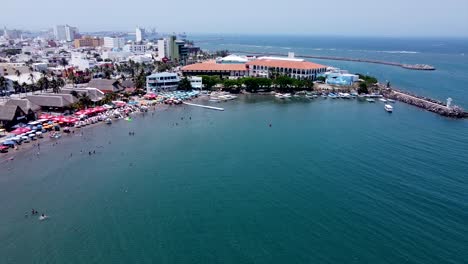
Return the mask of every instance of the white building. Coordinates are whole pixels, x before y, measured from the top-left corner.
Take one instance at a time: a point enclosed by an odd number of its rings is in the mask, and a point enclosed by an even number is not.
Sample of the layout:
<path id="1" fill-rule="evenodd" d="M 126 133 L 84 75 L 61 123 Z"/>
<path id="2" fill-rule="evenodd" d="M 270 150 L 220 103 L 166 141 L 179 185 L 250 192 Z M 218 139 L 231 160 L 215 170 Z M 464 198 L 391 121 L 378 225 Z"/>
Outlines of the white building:
<path id="1" fill-rule="evenodd" d="M 106 48 L 113 49 L 122 49 L 125 44 L 125 40 L 124 38 L 114 37 L 104 37 L 104 45 L 102 45 Z"/>
<path id="2" fill-rule="evenodd" d="M 63 41 L 73 41 L 75 38 L 75 34 L 79 33 L 78 32 L 78 28 L 67 25 L 56 25 L 54 28 L 54 35 L 56 40 Z"/>
<path id="3" fill-rule="evenodd" d="M 152 54 L 146 54 L 142 55 L 136 55 L 128 57 L 128 60 L 131 60 L 135 62 L 142 63 L 150 63 L 154 60 L 153 59 L 151 55 Z"/>
<path id="4" fill-rule="evenodd" d="M 128 44 L 123 47 L 123 49 L 124 51 L 129 52 L 140 54 L 142 54 L 146 52 L 147 51 L 147 47 L 146 45 L 134 44 Z"/>
<path id="5" fill-rule="evenodd" d="M 203 84 L 202 83 L 202 77 L 194 76 L 190 76 L 192 77 L 189 77 L 190 82 L 193 89 L 202 89 Z"/>
<path id="6" fill-rule="evenodd" d="M 158 58 L 161 59 L 165 57 L 169 58 L 169 47 L 167 39 L 161 39 L 157 41 L 158 53 Z"/>
<path id="7" fill-rule="evenodd" d="M 75 27 L 73 27 L 66 25 L 65 29 L 66 41 L 71 42 L 69 41 L 74 41 L 75 37 L 75 36 L 78 32 L 78 29 Z"/>
<path id="8" fill-rule="evenodd" d="M 168 90 L 175 90 L 178 86 L 180 80 L 179 76 L 175 73 L 163 72 L 159 73 L 157 73 L 150 75 L 146 77 L 146 82 L 147 92 L 158 92 Z"/>
<path id="9" fill-rule="evenodd" d="M 95 65 L 95 61 L 92 61 L 86 58 L 85 54 L 77 52 L 72 52 L 71 55 L 70 65 L 71 65 L 78 68 L 78 69 L 83 71 L 87 69 L 93 68 L 96 64 Z"/>
<path id="10" fill-rule="evenodd" d="M 113 61 L 124 61 L 128 60 L 129 57 L 133 55 L 131 52 L 119 51 L 105 51 L 107 52 L 103 52 L 101 57 L 105 60 L 105 59 L 109 59 Z"/>
<path id="11" fill-rule="evenodd" d="M 145 30 L 139 27 L 137 27 L 136 30 L 136 42 L 142 42 L 144 40 L 145 36 Z"/>
<path id="12" fill-rule="evenodd" d="M 60 40 L 64 41 L 66 40 L 66 36 L 65 25 L 56 25 L 54 28 L 54 33 L 55 39 L 60 41 Z"/>

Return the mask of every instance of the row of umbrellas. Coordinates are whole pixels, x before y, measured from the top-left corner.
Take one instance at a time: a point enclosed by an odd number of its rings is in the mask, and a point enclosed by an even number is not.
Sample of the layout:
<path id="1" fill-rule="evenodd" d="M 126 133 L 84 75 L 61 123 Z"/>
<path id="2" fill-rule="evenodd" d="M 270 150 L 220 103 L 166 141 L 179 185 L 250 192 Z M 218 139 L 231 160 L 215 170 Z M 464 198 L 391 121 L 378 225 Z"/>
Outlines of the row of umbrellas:
<path id="1" fill-rule="evenodd" d="M 75 115 L 79 116 L 82 115 L 88 115 L 92 114 L 101 113 L 106 111 L 108 110 L 104 107 L 98 106 L 98 107 L 86 109 L 87 110 L 82 110 L 75 112 Z"/>

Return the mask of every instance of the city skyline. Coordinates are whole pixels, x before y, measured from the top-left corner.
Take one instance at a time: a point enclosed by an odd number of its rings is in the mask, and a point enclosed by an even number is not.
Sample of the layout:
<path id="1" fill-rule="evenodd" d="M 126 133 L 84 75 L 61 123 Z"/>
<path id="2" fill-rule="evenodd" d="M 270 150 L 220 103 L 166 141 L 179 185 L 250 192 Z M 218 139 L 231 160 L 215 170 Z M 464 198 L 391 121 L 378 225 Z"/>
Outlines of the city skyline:
<path id="1" fill-rule="evenodd" d="M 240 0 L 234 5 L 221 9 L 215 0 L 202 0 L 195 2 L 183 1 L 176 6 L 166 3 L 155 3 L 148 0 L 144 0 L 137 6 L 129 6 L 126 2 L 114 1 L 99 1 L 83 0 L 68 10 L 56 0 L 45 0 L 41 2 L 26 0 L 20 4 L 16 2 L 5 2 L 2 9 L 9 11 L 3 13 L 0 22 L 1 27 L 35 30 L 43 30 L 51 28 L 56 25 L 67 24 L 76 26 L 83 32 L 110 31 L 134 31 L 137 25 L 147 29 L 154 28 L 163 32 L 175 32 L 240 34 L 283 34 L 316 35 L 367 36 L 458 37 L 468 37 L 468 1 L 458 0 L 449 0 L 440 4 L 433 1 L 416 0 L 411 2 L 400 0 L 376 3 L 369 0 L 358 0 L 351 3 L 343 0 L 336 0 L 332 4 L 299 0 L 290 1 L 287 6 L 281 5 L 274 5 L 265 0 L 252 1 Z"/>

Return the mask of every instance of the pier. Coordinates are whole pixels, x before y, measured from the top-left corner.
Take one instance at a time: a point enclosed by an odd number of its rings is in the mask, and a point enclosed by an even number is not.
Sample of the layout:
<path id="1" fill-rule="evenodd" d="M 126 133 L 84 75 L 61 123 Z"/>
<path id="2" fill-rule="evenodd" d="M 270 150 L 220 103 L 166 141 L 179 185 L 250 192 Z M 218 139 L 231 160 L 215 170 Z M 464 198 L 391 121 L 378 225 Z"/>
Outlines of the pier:
<path id="1" fill-rule="evenodd" d="M 419 70 L 432 71 L 436 69 L 435 67 L 430 65 L 424 64 L 404 64 L 402 63 L 385 61 L 368 59 L 354 58 L 343 57 L 327 56 L 303 55 L 296 55 L 296 57 L 307 58 L 319 59 L 330 60 L 345 61 L 358 62 L 378 64 L 385 65 L 400 67 L 406 69 L 415 70 Z M 242 53 L 250 55 L 277 56 L 287 56 L 287 54 L 277 53 L 269 53 L 242 51 L 233 51 L 231 52 Z"/>
<path id="2" fill-rule="evenodd" d="M 418 107 L 428 111 L 436 113 L 443 116 L 455 118 L 468 118 L 468 112 L 465 112 L 463 108 L 456 106 L 448 106 L 442 102 L 429 98 L 419 96 L 403 91 L 395 89 L 385 89 L 383 93 L 385 97 L 392 99 Z"/>
<path id="3" fill-rule="evenodd" d="M 211 106 L 196 104 L 191 103 L 183 102 L 183 104 L 191 106 L 201 107 L 202 108 L 214 110 L 220 111 L 224 111 L 224 108 L 215 107 Z"/>

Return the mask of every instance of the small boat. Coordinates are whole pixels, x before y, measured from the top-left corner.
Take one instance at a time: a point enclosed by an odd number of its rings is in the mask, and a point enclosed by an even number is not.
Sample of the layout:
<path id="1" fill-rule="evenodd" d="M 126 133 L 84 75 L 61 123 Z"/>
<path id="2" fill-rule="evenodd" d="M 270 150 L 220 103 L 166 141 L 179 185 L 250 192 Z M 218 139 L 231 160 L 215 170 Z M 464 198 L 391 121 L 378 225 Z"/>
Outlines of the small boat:
<path id="1" fill-rule="evenodd" d="M 388 112 L 390 113 L 393 112 L 393 107 L 391 105 L 387 104 L 385 104 L 384 109 Z"/>
<path id="2" fill-rule="evenodd" d="M 285 99 L 284 95 L 280 93 L 276 93 L 275 96 L 276 98 L 281 99 Z"/>
<path id="3" fill-rule="evenodd" d="M 387 99 L 387 102 L 394 103 L 395 103 L 395 100 L 391 99 Z"/>
<path id="4" fill-rule="evenodd" d="M 282 97 L 287 98 L 291 98 L 292 97 L 290 93 L 286 93 L 282 95 L 284 96 Z"/>
<path id="5" fill-rule="evenodd" d="M 105 123 L 110 125 L 111 123 L 112 125 L 112 120 L 110 118 L 106 118 L 108 119 L 105 119 Z"/>
<path id="6" fill-rule="evenodd" d="M 375 101 L 375 99 L 369 98 L 367 98 L 366 101 L 370 103 L 374 103 Z"/>
<path id="7" fill-rule="evenodd" d="M 329 93 L 328 96 L 329 97 L 333 99 L 336 99 L 337 97 L 338 96 L 334 93 Z"/>
<path id="8" fill-rule="evenodd" d="M 380 98 L 379 101 L 383 102 L 387 102 L 388 101 L 384 98 Z"/>

